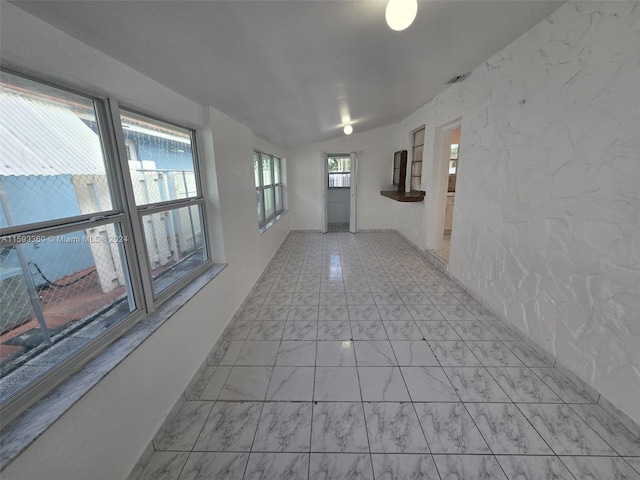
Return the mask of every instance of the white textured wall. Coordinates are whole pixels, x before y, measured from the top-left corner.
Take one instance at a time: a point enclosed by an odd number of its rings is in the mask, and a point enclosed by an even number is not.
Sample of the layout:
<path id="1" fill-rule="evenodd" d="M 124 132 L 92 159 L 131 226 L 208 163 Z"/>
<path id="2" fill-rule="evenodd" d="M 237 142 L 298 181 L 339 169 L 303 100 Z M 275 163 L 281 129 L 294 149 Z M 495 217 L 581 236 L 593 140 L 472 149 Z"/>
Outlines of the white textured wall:
<path id="1" fill-rule="evenodd" d="M 323 153 L 343 153 L 358 152 L 357 229 L 395 229 L 399 210 L 405 206 L 379 195 L 379 190 L 391 188 L 393 168 L 393 153 L 397 148 L 397 125 L 389 126 L 346 136 L 312 145 L 290 152 L 287 165 L 289 184 L 289 206 L 292 214 L 291 229 L 306 229 L 321 230 L 324 176 L 322 158 Z"/>
<path id="2" fill-rule="evenodd" d="M 433 152 L 434 128 L 462 116 L 461 163 L 456 193 L 450 272 L 494 311 L 521 330 L 640 423 L 640 8 L 638 2 L 568 2 L 544 21 L 476 69 L 466 81 L 451 88 L 402 122 L 401 140 L 408 139 L 408 132 L 423 122 L 428 126 L 425 152 Z M 428 221 L 424 206 L 405 219 L 401 231 L 422 248 Z M 428 167 L 423 182 L 430 179 Z"/>
<path id="3" fill-rule="evenodd" d="M 61 79 L 115 96 L 161 117 L 200 128 L 208 219 L 217 259 L 224 253 L 229 266 L 206 286 L 169 320 L 94 387 L 2 472 L 2 478 L 8 480 L 109 480 L 126 478 L 201 364 L 226 325 L 290 229 L 287 215 L 262 235 L 258 229 L 252 158 L 252 148 L 257 147 L 279 154 L 275 148 L 256 138 L 249 129 L 211 108 L 203 108 L 126 66 L 72 38 L 10 4 L 2 2 L 1 47 L 3 60 L 48 77 Z"/>

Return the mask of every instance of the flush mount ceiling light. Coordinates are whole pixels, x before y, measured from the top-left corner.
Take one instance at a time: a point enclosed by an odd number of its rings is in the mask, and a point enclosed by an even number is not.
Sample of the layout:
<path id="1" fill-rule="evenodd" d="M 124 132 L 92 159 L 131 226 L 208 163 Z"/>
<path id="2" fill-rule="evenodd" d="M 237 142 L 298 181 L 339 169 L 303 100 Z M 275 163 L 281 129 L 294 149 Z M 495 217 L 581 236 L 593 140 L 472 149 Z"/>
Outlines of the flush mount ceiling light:
<path id="1" fill-rule="evenodd" d="M 389 0 L 385 13 L 385 18 L 389 27 L 393 30 L 398 31 L 404 30 L 412 24 L 417 14 L 418 5 L 416 0 Z"/>
<path id="2" fill-rule="evenodd" d="M 350 125 L 346 125 L 343 130 L 345 135 L 350 135 L 353 131 L 353 127 Z"/>

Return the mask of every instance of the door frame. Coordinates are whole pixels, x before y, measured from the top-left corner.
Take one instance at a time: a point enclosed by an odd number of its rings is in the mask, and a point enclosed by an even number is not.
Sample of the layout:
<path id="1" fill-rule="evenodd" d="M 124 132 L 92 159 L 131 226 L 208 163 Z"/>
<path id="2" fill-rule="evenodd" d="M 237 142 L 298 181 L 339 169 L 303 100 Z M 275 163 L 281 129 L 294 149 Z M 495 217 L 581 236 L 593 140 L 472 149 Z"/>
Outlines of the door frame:
<path id="1" fill-rule="evenodd" d="M 321 210 L 321 227 L 320 231 L 327 234 L 328 228 L 328 177 L 329 173 L 328 168 L 328 158 L 335 156 L 351 157 L 351 165 L 350 207 L 349 224 L 349 230 L 352 234 L 357 232 L 357 185 L 358 155 L 356 151 L 349 153 L 322 153 L 322 173 L 323 171 L 322 179 L 323 183 L 322 186 L 323 198 Z"/>
<path id="2" fill-rule="evenodd" d="M 433 193 L 428 197 L 427 208 L 427 218 L 432 220 L 427 222 L 426 235 L 426 244 L 427 250 L 439 250 L 442 248 L 444 232 L 446 207 L 448 184 L 450 152 L 450 148 L 453 130 L 461 126 L 462 120 L 463 119 L 459 118 L 436 128 L 435 132 L 434 151 L 432 163 L 432 175 L 430 175 L 430 179 L 429 191 Z"/>

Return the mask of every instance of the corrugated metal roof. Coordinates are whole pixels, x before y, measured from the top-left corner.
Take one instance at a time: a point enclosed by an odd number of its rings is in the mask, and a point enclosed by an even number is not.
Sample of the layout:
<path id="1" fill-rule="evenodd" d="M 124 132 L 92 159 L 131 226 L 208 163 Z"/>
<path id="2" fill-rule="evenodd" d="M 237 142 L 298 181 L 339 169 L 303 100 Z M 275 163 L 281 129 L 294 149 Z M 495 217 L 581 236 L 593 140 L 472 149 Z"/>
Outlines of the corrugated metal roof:
<path id="1" fill-rule="evenodd" d="M 0 96 L 0 175 L 52 175 L 69 174 L 73 175 L 90 174 L 105 174 L 105 167 L 99 138 L 74 112 L 67 108 L 2 92 Z"/>

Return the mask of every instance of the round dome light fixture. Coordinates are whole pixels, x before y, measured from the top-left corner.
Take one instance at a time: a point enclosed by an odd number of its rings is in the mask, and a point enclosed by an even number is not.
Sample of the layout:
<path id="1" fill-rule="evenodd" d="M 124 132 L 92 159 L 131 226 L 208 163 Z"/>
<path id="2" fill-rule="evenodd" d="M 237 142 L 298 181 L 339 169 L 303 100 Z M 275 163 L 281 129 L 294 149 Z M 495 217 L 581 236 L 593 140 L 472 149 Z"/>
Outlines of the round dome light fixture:
<path id="1" fill-rule="evenodd" d="M 350 135 L 353 131 L 353 127 L 350 125 L 346 125 L 343 130 L 345 135 Z"/>
<path id="2" fill-rule="evenodd" d="M 417 14 L 418 5 L 417 0 L 389 0 L 385 13 L 385 18 L 388 25 L 392 30 L 399 31 L 405 30 L 407 28 L 412 24 Z"/>

